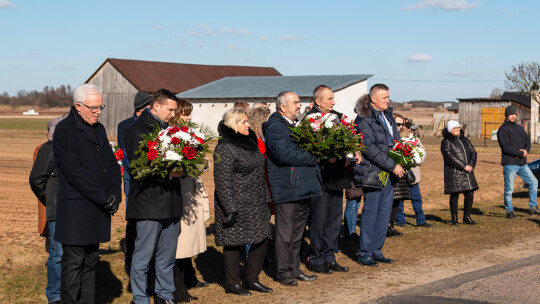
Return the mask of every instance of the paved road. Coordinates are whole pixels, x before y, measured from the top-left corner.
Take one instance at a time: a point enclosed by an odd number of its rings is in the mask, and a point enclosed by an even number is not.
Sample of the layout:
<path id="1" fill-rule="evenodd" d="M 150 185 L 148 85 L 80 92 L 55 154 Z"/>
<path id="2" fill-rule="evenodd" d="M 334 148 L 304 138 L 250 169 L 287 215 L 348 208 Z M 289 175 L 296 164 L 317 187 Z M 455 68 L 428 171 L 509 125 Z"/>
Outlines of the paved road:
<path id="1" fill-rule="evenodd" d="M 422 304 L 443 303 L 498 303 L 502 304 L 515 303 L 527 303 L 536 304 L 540 303 L 540 290 L 537 286 L 540 281 L 540 253 L 514 261 L 499 265 L 463 274 L 406 290 L 370 301 L 365 304 L 384 304 L 389 303 L 410 304 L 415 303 Z"/>

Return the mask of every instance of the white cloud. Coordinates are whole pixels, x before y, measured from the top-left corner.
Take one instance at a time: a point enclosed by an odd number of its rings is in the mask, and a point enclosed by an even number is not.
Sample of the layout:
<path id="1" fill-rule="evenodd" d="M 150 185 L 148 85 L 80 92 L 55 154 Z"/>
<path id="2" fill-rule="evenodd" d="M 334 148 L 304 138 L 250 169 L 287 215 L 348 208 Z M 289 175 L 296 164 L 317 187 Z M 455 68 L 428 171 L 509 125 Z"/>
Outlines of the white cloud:
<path id="1" fill-rule="evenodd" d="M 465 11 L 473 9 L 479 6 L 481 2 L 472 2 L 468 3 L 467 0 L 425 0 L 422 2 L 418 2 L 407 6 L 403 8 L 404 10 L 411 11 L 421 10 L 431 8 L 436 9 L 440 9 L 446 11 Z"/>
<path id="2" fill-rule="evenodd" d="M 266 36 L 261 36 L 257 38 L 257 40 L 262 41 L 266 41 L 270 40 L 270 37 Z"/>
<path id="3" fill-rule="evenodd" d="M 432 61 L 432 56 L 428 54 L 414 54 L 412 55 L 405 60 L 408 62 L 428 62 Z"/>
<path id="4" fill-rule="evenodd" d="M 458 71 L 451 71 L 453 72 L 449 72 L 445 73 L 445 75 L 452 76 L 475 76 L 480 74 L 477 72 Z"/>
<path id="5" fill-rule="evenodd" d="M 15 8 L 15 5 L 11 2 L 7 0 L 0 0 L 0 8 Z"/>
<path id="6" fill-rule="evenodd" d="M 241 29 L 235 29 L 226 27 L 214 30 L 210 28 L 206 25 L 202 24 L 198 26 L 196 30 L 190 30 L 186 31 L 188 35 L 195 36 L 212 36 L 228 34 L 239 35 L 251 35 L 251 34 L 248 30 L 243 28 Z"/>
<path id="7" fill-rule="evenodd" d="M 161 25 L 157 25 L 153 27 L 153 30 L 164 30 L 164 27 Z"/>
<path id="8" fill-rule="evenodd" d="M 301 39 L 301 38 L 297 36 L 293 35 L 288 35 L 286 36 L 282 36 L 278 39 L 281 41 L 289 42 L 302 40 Z"/>
<path id="9" fill-rule="evenodd" d="M 228 45 L 224 48 L 231 50 L 237 50 L 241 48 L 237 45 Z"/>

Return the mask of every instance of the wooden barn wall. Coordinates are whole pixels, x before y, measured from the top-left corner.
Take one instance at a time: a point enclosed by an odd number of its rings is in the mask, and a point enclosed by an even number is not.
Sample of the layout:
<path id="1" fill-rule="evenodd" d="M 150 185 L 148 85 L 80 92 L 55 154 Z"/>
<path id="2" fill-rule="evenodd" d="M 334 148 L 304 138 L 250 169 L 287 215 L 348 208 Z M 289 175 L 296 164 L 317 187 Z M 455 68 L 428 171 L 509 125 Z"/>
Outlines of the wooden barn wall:
<path id="1" fill-rule="evenodd" d="M 475 138 L 481 138 L 483 126 L 482 123 L 482 108 L 486 107 L 493 108 L 505 108 L 512 102 L 506 101 L 497 102 L 481 101 L 472 102 L 468 101 L 459 101 L 459 122 L 463 125 L 467 125 L 465 135 Z M 513 102 L 511 103 L 517 107 L 517 122 L 525 127 L 525 131 L 529 132 L 530 118 L 530 109 L 518 103 Z"/>
<path id="2" fill-rule="evenodd" d="M 102 89 L 103 93 L 105 109 L 100 116 L 99 120 L 106 128 L 107 134 L 110 139 L 116 139 L 117 133 L 117 124 L 123 120 L 132 116 L 134 111 L 133 102 L 138 90 L 121 75 L 108 61 L 88 82 L 97 85 Z"/>

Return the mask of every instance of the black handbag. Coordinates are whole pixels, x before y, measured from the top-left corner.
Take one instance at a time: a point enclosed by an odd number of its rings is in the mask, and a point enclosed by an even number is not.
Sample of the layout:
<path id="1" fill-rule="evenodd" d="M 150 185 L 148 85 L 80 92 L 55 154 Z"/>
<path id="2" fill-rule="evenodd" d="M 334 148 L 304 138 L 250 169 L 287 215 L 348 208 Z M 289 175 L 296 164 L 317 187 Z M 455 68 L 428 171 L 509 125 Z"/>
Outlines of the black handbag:
<path id="1" fill-rule="evenodd" d="M 407 181 L 408 185 L 412 185 L 416 180 L 415 174 L 411 171 L 413 170 L 408 170 L 407 172 L 406 170 L 405 177 Z"/>

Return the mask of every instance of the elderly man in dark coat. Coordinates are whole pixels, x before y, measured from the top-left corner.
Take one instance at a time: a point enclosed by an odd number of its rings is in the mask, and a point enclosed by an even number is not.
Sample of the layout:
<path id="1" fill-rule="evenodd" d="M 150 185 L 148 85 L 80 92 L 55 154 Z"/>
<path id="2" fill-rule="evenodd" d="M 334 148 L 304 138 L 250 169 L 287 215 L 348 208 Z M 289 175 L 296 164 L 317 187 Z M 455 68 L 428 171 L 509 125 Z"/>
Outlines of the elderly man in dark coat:
<path id="1" fill-rule="evenodd" d="M 363 188 L 365 201 L 362 211 L 360 242 L 360 248 L 358 252 L 358 262 L 363 265 L 370 266 L 378 266 L 378 262 L 383 263 L 393 263 L 394 261 L 385 257 L 382 252 L 386 237 L 388 224 L 391 214 L 394 186 L 397 178 L 402 177 L 405 172 L 403 168 L 388 156 L 389 148 L 393 146 L 393 141 L 400 139 L 396 124 L 392 114 L 392 110 L 389 106 L 389 88 L 383 84 L 375 84 L 370 88 L 369 99 L 360 98 L 355 110 L 358 115 L 354 122 L 357 126 L 357 132 L 363 134 L 366 149 L 362 152 L 363 160 L 356 168 L 355 183 Z M 381 184 L 378 175 L 384 171 L 389 173 L 390 177 L 385 185 Z"/>
<path id="2" fill-rule="evenodd" d="M 155 293 L 157 294 L 156 303 L 176 303 L 173 294 L 175 290 L 173 275 L 173 269 L 180 226 L 179 222 L 183 207 L 180 189 L 180 182 L 178 177 L 172 175 L 164 179 L 152 177 L 141 180 L 136 180 L 133 175 L 131 176 L 126 215 L 128 221 L 136 221 L 136 230 L 137 236 L 131 264 L 130 281 L 133 293 L 133 304 L 149 303 L 149 298 L 146 293 L 149 264 L 155 251 L 155 268 L 156 274 Z M 174 117 L 177 106 L 177 97 L 168 90 L 160 89 L 153 96 L 150 108 L 145 109 L 136 121 L 127 129 L 125 138 L 126 154 L 130 163 L 138 157 L 136 153 L 143 135 L 153 132 L 156 128 L 165 129 L 169 126 L 168 121 Z"/>
<path id="3" fill-rule="evenodd" d="M 305 274 L 299 269 L 300 263 L 299 252 L 302 238 L 310 208 L 311 198 L 323 195 L 321 172 L 317 164 L 317 157 L 298 147 L 291 137 L 292 132 L 289 127 L 294 126 L 294 122 L 300 111 L 300 105 L 298 95 L 290 91 L 284 91 L 277 96 L 276 105 L 277 112 L 273 113 L 263 125 L 267 158 L 268 174 L 271 192 L 275 205 L 276 237 L 275 241 L 276 261 L 276 276 L 280 283 L 286 286 L 297 286 L 299 281 L 312 281 L 316 279 L 316 275 L 311 276 Z"/>
<path id="4" fill-rule="evenodd" d="M 74 90 L 74 103 L 68 116 L 57 125 L 54 135 L 53 148 L 59 179 L 56 220 L 55 240 L 61 243 L 63 248 L 61 282 L 61 303 L 95 303 L 95 269 L 98 259 L 99 243 L 110 241 L 111 217 L 118 209 L 121 198 L 121 172 L 109 143 L 104 126 L 97 121 L 104 107 L 100 88 L 91 84 L 84 84 Z"/>

